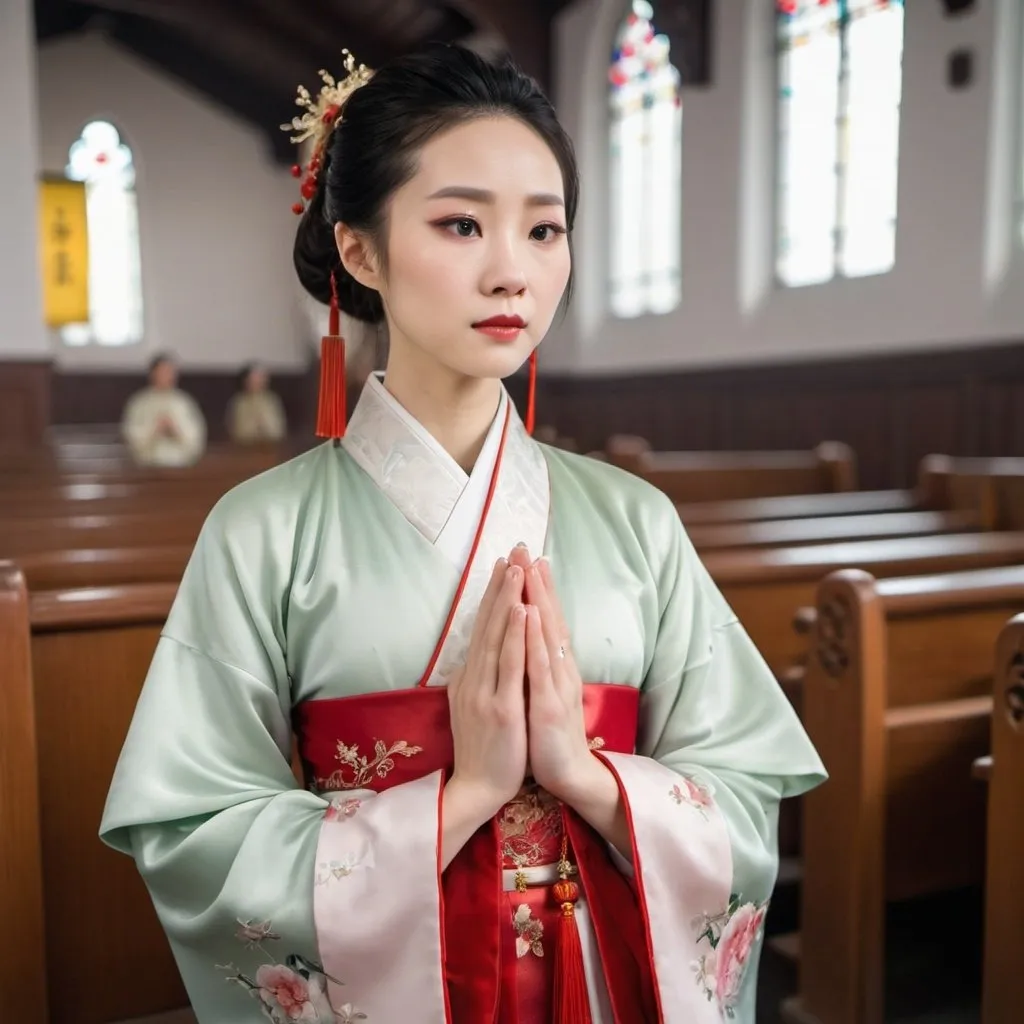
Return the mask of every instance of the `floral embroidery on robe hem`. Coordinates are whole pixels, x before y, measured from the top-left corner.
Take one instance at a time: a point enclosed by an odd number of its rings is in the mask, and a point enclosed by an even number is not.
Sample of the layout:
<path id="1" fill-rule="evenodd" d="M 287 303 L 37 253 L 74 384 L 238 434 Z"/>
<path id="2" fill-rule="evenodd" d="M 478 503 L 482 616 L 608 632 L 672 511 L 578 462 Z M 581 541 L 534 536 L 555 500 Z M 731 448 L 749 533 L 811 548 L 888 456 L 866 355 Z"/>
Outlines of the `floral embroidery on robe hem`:
<path id="1" fill-rule="evenodd" d="M 330 1003 L 327 987 L 328 980 L 340 986 L 344 983 L 328 975 L 320 964 L 299 954 L 289 954 L 279 963 L 267 950 L 263 942 L 280 941 L 281 936 L 273 931 L 271 921 L 256 922 L 240 920 L 236 937 L 250 950 L 257 949 L 270 961 L 259 966 L 252 977 L 233 964 L 216 965 L 218 970 L 227 972 L 226 980 L 236 983 L 258 1002 L 263 1015 L 274 1024 L 290 1024 L 297 1021 L 306 1024 L 348 1024 L 368 1020 L 367 1015 L 349 1002 L 336 1010 Z"/>
<path id="2" fill-rule="evenodd" d="M 700 813 L 703 818 L 707 819 L 707 810 L 713 806 L 713 791 L 711 787 L 686 776 L 681 776 L 681 783 L 676 783 L 668 793 L 678 806 L 685 804 L 692 807 Z"/>
<path id="3" fill-rule="evenodd" d="M 768 904 L 741 903 L 741 898 L 734 893 L 725 911 L 716 915 L 701 914 L 691 922 L 698 933 L 697 944 L 705 943 L 711 948 L 692 964 L 697 983 L 701 986 L 709 1002 L 715 1000 L 724 1019 L 734 1019 L 747 964 L 760 936 Z"/>

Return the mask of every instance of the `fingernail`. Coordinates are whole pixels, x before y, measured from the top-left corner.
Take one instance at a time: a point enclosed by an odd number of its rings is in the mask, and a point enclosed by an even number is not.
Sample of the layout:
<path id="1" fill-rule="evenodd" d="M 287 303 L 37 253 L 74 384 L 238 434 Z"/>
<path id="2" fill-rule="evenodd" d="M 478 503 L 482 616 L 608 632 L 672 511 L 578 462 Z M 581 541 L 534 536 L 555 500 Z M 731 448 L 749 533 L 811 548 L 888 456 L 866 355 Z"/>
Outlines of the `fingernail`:
<path id="1" fill-rule="evenodd" d="M 521 541 L 514 545 L 518 548 L 524 548 L 524 550 L 527 546 L 525 542 Z"/>
<path id="2" fill-rule="evenodd" d="M 544 554 L 538 557 L 537 562 L 544 562 L 550 565 L 551 563 L 551 559 L 550 555 Z"/>

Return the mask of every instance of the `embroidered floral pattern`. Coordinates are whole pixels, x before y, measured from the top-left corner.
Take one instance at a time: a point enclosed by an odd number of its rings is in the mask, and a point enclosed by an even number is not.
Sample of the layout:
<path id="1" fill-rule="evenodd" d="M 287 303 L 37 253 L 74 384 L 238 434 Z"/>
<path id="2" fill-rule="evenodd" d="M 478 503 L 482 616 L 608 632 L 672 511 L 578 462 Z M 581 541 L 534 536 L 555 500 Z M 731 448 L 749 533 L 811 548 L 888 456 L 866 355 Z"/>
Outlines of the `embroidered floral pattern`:
<path id="1" fill-rule="evenodd" d="M 516 936 L 516 947 L 517 957 L 521 958 L 531 953 L 538 957 L 544 957 L 542 939 L 544 928 L 543 923 L 532 916 L 530 905 L 520 904 L 516 909 L 513 919 Z"/>
<path id="2" fill-rule="evenodd" d="M 681 776 L 681 782 L 674 785 L 668 795 L 679 805 L 687 804 L 697 810 L 703 817 L 707 818 L 707 811 L 713 804 L 712 796 L 713 792 L 710 786 L 698 782 L 686 776 Z"/>
<path id="3" fill-rule="evenodd" d="M 696 975 L 696 980 L 709 1001 L 716 1001 L 723 1019 L 734 1019 L 742 983 L 751 954 L 761 934 L 768 904 L 741 903 L 739 895 L 732 895 L 725 911 L 716 915 L 702 914 L 691 922 L 697 933 L 698 950 L 703 945 L 710 947 L 691 965 Z"/>
<path id="4" fill-rule="evenodd" d="M 362 804 L 360 799 L 354 798 L 338 799 L 336 798 L 331 800 L 325 815 L 325 821 L 343 821 L 352 817 L 358 811 Z"/>
<path id="5" fill-rule="evenodd" d="M 395 758 L 399 756 L 409 758 L 422 752 L 422 747 L 412 745 L 401 739 L 390 746 L 377 739 L 373 759 L 360 754 L 358 744 L 348 745 L 339 740 L 335 757 L 341 766 L 325 778 L 316 778 L 313 783 L 321 791 L 342 790 L 368 788 L 368 784 L 375 778 L 384 779 L 395 766 Z"/>
<path id="6" fill-rule="evenodd" d="M 314 882 L 315 886 L 326 886 L 345 878 L 362 865 L 361 859 L 351 854 L 343 859 L 318 863 Z"/>
<path id="7" fill-rule="evenodd" d="M 368 1019 L 367 1015 L 349 1002 L 336 1011 L 329 1001 L 327 981 L 343 984 L 325 973 L 321 965 L 299 954 L 288 954 L 281 963 L 270 955 L 263 943 L 280 940 L 281 936 L 274 931 L 270 921 L 255 921 L 251 920 L 238 921 L 239 928 L 235 936 L 249 949 L 259 949 L 270 962 L 260 965 L 251 977 L 233 964 L 217 965 L 219 970 L 228 972 L 228 980 L 236 983 L 258 1001 L 264 1016 L 275 1024 L 291 1024 L 298 1021 L 307 1024 L 345 1024 Z"/>
<path id="8" fill-rule="evenodd" d="M 513 800 L 503 807 L 499 816 L 499 829 L 502 840 L 502 852 L 505 868 L 518 869 L 556 863 L 559 857 L 562 832 L 561 806 L 554 797 L 535 783 L 525 784 Z"/>

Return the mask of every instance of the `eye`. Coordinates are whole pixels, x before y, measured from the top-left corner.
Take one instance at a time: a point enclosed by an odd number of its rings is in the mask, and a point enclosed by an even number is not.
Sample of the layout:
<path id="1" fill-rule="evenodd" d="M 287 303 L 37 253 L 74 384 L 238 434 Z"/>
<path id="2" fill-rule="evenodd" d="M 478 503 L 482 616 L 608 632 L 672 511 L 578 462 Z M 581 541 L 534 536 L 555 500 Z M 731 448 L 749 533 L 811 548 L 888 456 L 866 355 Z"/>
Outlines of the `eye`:
<path id="1" fill-rule="evenodd" d="M 566 234 L 566 229 L 555 223 L 548 223 L 535 226 L 530 234 L 531 239 L 540 242 L 552 242 L 560 235 Z"/>
<path id="2" fill-rule="evenodd" d="M 467 217 L 457 217 L 440 222 L 439 226 L 450 233 L 463 238 L 469 238 L 480 233 L 478 224 L 473 218 Z"/>

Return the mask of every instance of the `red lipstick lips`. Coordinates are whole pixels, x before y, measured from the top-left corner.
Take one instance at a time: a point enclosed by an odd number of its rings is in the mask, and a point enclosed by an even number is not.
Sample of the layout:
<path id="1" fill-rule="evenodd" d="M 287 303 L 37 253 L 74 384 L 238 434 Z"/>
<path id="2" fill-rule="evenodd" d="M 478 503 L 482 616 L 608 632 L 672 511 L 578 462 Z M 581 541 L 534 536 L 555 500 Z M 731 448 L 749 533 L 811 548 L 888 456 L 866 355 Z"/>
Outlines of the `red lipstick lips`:
<path id="1" fill-rule="evenodd" d="M 513 341 L 517 338 L 520 331 L 526 326 L 526 322 L 518 315 L 499 315 L 472 324 L 475 329 L 499 341 Z"/>

